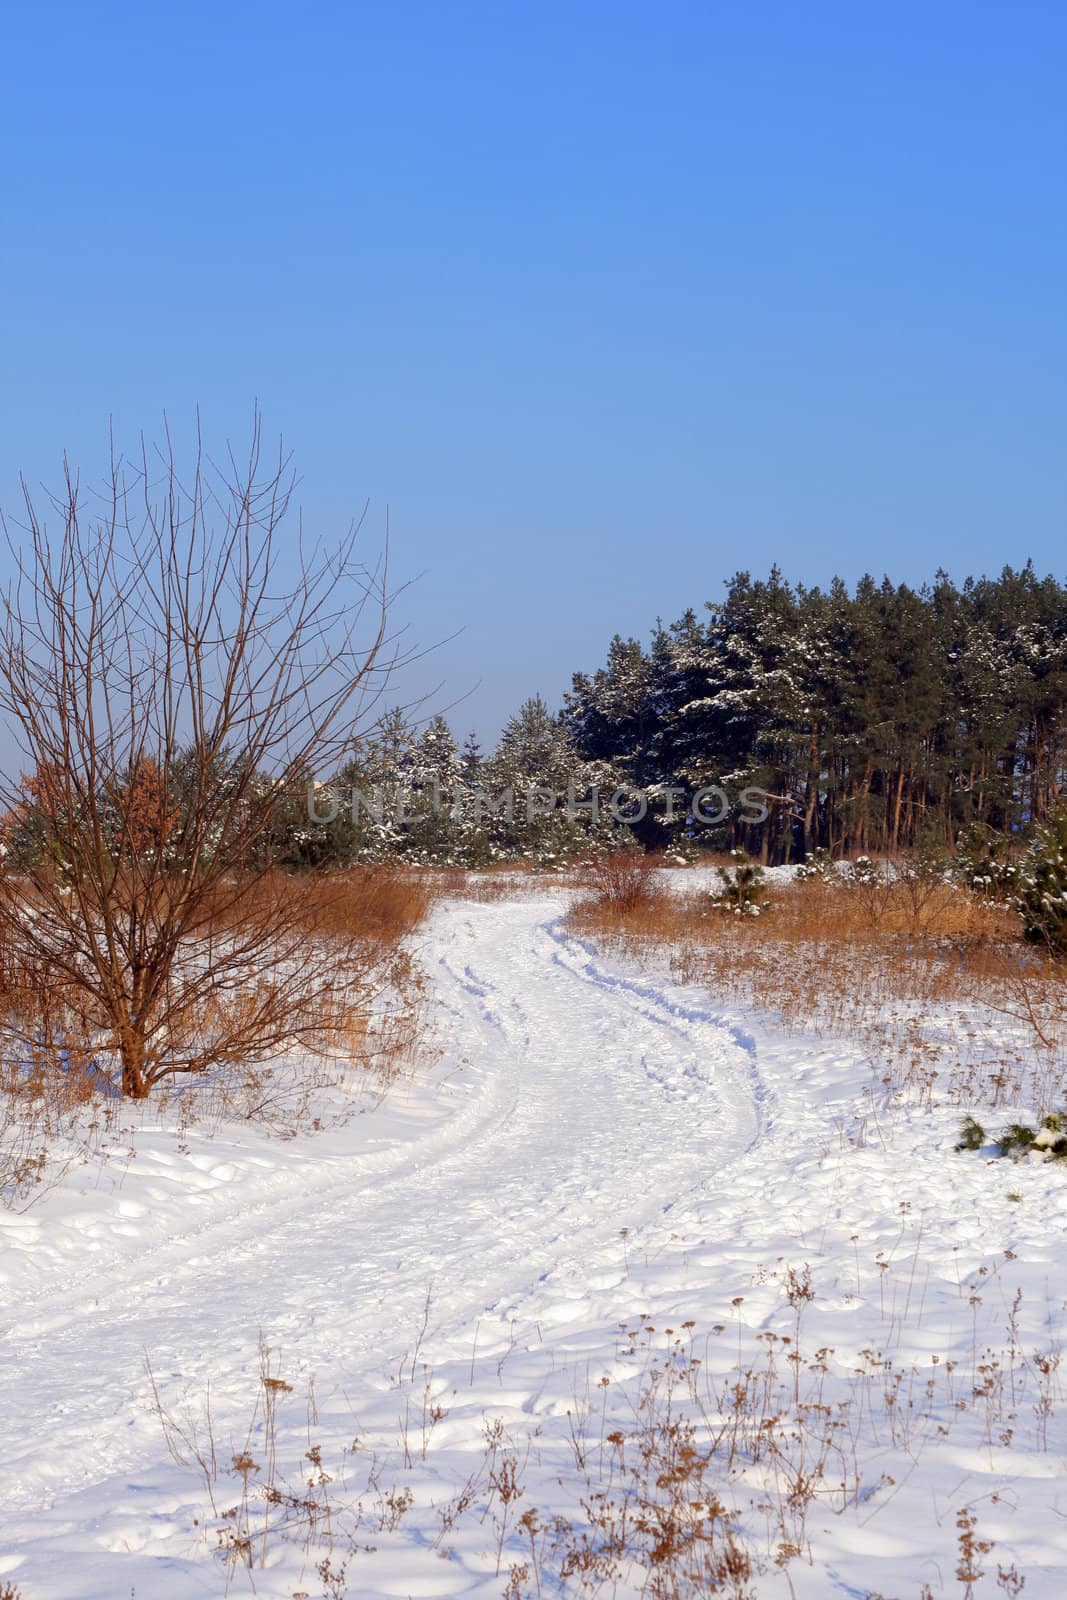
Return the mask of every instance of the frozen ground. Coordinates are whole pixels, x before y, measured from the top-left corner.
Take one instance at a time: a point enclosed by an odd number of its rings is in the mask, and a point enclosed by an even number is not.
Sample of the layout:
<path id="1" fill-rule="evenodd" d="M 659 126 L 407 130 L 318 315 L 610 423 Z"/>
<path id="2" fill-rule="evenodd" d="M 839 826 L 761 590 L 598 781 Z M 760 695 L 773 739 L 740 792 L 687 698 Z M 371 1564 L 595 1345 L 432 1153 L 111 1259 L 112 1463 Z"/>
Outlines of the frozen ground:
<path id="1" fill-rule="evenodd" d="M 767 1333 L 800 1337 L 800 1403 L 836 1408 L 843 1445 L 810 1503 L 787 1512 L 798 1549 L 780 1565 L 786 1445 L 768 1467 L 739 1459 L 721 1487 L 756 1561 L 752 1592 L 770 1597 L 963 1595 L 956 1515 L 973 1506 L 979 1537 L 996 1541 L 974 1593 L 998 1595 L 997 1568 L 1017 1564 L 1028 1600 L 1060 1595 L 1067 1562 L 1067 1441 L 1057 1368 L 1064 1323 L 1067 1179 L 1052 1167 L 1010 1166 L 952 1152 L 959 1113 L 890 1107 L 867 1061 L 845 1043 L 777 1033 L 772 1018 L 725 1013 L 709 994 L 613 964 L 560 932 L 563 894 L 486 904 L 444 903 L 421 941 L 434 986 L 439 1057 L 434 1066 L 325 1132 L 280 1141 L 247 1124 L 205 1132 L 144 1125 L 20 1213 L 0 1212 L 0 1358 L 5 1427 L 0 1462 L 0 1574 L 30 1600 L 176 1600 L 219 1594 L 321 1595 L 323 1540 L 272 1533 L 262 1560 L 263 1505 L 252 1494 L 253 1569 L 220 1549 L 244 1515 L 232 1457 L 248 1443 L 259 1483 L 270 1473 L 260 1406 L 260 1337 L 290 1391 L 278 1391 L 277 1481 L 316 1475 L 303 1453 L 322 1449 L 339 1563 L 363 1505 L 346 1591 L 353 1596 L 504 1595 L 508 1566 L 524 1559 L 516 1518 L 528 1507 L 581 1519 L 582 1473 L 604 1472 L 605 1436 L 631 1428 L 650 1363 L 685 1368 L 698 1351 L 706 1403 L 768 1352 Z M 144 1363 L 147 1352 L 165 1411 L 216 1449 L 206 1475 L 168 1454 Z M 508 1511 L 491 1477 L 510 1458 L 523 1492 Z M 787 1346 L 778 1346 L 783 1395 L 795 1395 Z M 470 1510 L 440 1514 L 473 1476 Z M 573 1443 L 574 1433 L 599 1442 L 599 1462 Z"/>

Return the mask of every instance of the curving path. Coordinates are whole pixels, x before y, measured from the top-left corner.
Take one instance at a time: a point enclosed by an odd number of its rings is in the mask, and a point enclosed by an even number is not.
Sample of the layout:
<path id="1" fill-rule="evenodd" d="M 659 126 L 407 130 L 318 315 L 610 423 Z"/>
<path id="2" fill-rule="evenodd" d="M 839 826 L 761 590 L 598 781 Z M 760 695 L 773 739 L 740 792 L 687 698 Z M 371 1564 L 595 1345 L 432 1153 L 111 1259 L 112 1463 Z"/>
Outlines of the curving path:
<path id="1" fill-rule="evenodd" d="M 27 1252 L 40 1270 L 0 1279 L 0 1387 L 10 1419 L 0 1463 L 0 1527 L 13 1528 L 34 1504 L 53 1504 L 115 1472 L 131 1473 L 159 1459 L 159 1428 L 145 1408 L 144 1351 L 164 1385 L 211 1383 L 224 1396 L 227 1374 L 253 1366 L 260 1326 L 312 1371 L 340 1372 L 351 1387 L 412 1351 L 425 1317 L 425 1348 L 469 1348 L 473 1329 L 482 1349 L 504 1348 L 513 1328 L 562 1324 L 592 1293 L 617 1281 L 620 1233 L 638 1250 L 643 1232 L 688 1192 L 715 1189 L 724 1164 L 754 1144 L 766 1113 L 752 1042 L 713 1014 L 672 1006 L 655 988 L 616 977 L 558 927 L 564 901 L 558 896 L 482 905 L 451 902 L 438 907 L 427 930 L 423 959 L 434 981 L 441 1062 L 434 1075 L 439 1112 L 382 1145 L 378 1126 L 389 1110 L 368 1113 L 322 1143 L 260 1144 L 256 1158 L 228 1162 L 204 1139 L 176 1175 L 161 1157 L 135 1161 L 120 1190 L 96 1197 L 84 1248 L 57 1258 L 35 1245 L 71 1198 L 63 1187 L 0 1234 L 0 1271 L 10 1250 Z M 181 1188 L 187 1172 L 203 1175 L 200 1188 Z"/>

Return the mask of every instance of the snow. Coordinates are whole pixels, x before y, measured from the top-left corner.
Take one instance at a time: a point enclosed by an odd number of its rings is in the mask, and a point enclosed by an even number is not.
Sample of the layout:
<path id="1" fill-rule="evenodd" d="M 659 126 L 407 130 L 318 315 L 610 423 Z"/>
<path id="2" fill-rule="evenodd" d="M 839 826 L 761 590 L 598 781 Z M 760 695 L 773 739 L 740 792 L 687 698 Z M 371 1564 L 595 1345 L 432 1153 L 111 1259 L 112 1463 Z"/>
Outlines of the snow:
<path id="1" fill-rule="evenodd" d="M 977 1593 L 994 1592 L 996 1563 L 1025 1573 L 1027 1600 L 1058 1596 L 1067 1559 L 1067 1441 L 1054 1362 L 1065 1327 L 1061 1264 L 1067 1182 L 1059 1169 L 953 1153 L 959 1112 L 892 1106 L 864 1053 L 845 1041 L 778 1032 L 772 1018 L 732 1011 L 661 969 L 615 963 L 564 932 L 565 889 L 507 901 L 439 904 L 419 943 L 433 989 L 436 1057 L 384 1098 L 352 1094 L 348 1114 L 321 1133 L 280 1140 L 250 1122 L 190 1128 L 144 1119 L 111 1136 L 106 1155 L 70 1168 L 29 1210 L 0 1212 L 0 1360 L 7 1421 L 0 1471 L 0 1573 L 33 1600 L 192 1600 L 193 1596 L 323 1594 L 322 1546 L 271 1534 L 264 1567 L 225 1562 L 218 1514 L 241 1500 L 229 1459 L 249 1437 L 265 1340 L 272 1370 L 293 1388 L 279 1400 L 278 1458 L 294 1482 L 319 1444 L 335 1504 L 365 1506 L 347 1592 L 362 1597 L 505 1594 L 507 1566 L 524 1555 L 515 1519 L 524 1507 L 581 1517 L 571 1427 L 585 1423 L 600 1444 L 614 1425 L 631 1428 L 651 1349 L 660 1368 L 699 1357 L 707 1383 L 726 1385 L 767 1350 L 766 1335 L 798 1336 L 789 1290 L 807 1273 L 815 1296 L 802 1304 L 799 1343 L 806 1362 L 823 1349 L 825 1398 L 855 1433 L 856 1492 L 818 1497 L 808 1512 L 800 1553 L 781 1570 L 758 1463 L 722 1481 L 755 1558 L 760 1597 L 955 1594 L 959 1508 L 975 1507 L 978 1536 L 997 1541 Z M 472 1509 L 444 1531 L 440 1511 L 482 1467 L 497 1420 L 525 1490 L 498 1551 L 500 1502 L 480 1479 Z M 165 1412 L 217 1441 L 216 1482 L 167 1452 L 145 1355 Z M 975 1398 L 976 1368 L 1006 1349 L 1014 1317 L 1013 1412 L 1001 1367 L 997 1400 Z M 679 1358 L 665 1333 L 692 1322 Z M 265 1463 L 261 1410 L 249 1449 Z M 1037 1352 L 1052 1365 L 1042 1390 Z"/>

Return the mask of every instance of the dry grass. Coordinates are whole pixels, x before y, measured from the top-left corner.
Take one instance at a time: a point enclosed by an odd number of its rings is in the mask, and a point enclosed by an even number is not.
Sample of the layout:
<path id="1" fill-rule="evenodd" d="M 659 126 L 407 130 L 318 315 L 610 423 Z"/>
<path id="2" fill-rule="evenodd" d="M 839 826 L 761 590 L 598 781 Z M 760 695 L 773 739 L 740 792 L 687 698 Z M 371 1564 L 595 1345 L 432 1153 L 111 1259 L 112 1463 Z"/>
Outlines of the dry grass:
<path id="1" fill-rule="evenodd" d="M 809 1266 L 781 1263 L 762 1279 L 781 1290 L 777 1327 L 748 1328 L 738 1315 L 702 1328 L 688 1319 L 657 1326 L 645 1312 L 618 1324 L 609 1377 L 580 1362 L 572 1369 L 573 1401 L 564 1414 L 547 1410 L 531 1431 L 494 1413 L 481 1392 L 469 1402 L 421 1361 L 405 1358 L 394 1382 L 405 1403 L 395 1434 L 377 1431 L 350 1442 L 341 1418 L 319 1419 L 313 1382 L 303 1392 L 280 1376 L 265 1345 L 246 1423 L 225 1442 L 214 1424 L 209 1396 L 168 1407 L 149 1371 L 155 1408 L 171 1460 L 200 1483 L 197 1535 L 224 1555 L 230 1572 L 260 1569 L 280 1543 L 299 1546 L 320 1584 L 302 1593 L 338 1600 L 364 1593 L 361 1564 L 385 1536 L 419 1521 L 414 1543 L 427 1546 L 429 1506 L 438 1524 L 432 1547 L 450 1561 L 466 1548 L 501 1583 L 504 1600 L 639 1593 L 651 1600 L 690 1600 L 697 1595 L 756 1600 L 766 1575 L 808 1567 L 819 1555 L 832 1518 L 858 1536 L 879 1507 L 890 1516 L 898 1473 L 930 1468 L 943 1450 L 958 1475 L 960 1457 L 997 1463 L 1016 1453 L 1023 1473 L 1055 1453 L 1063 1391 L 1057 1347 L 1031 1344 L 1021 1327 L 1022 1293 L 1011 1293 L 1011 1253 L 958 1282 L 973 1327 L 971 1353 L 913 1345 L 924 1324 L 924 1306 L 902 1261 L 895 1277 L 880 1251 L 872 1260 L 856 1251 L 857 1297 L 873 1292 L 883 1305 L 878 1348 L 833 1350 L 807 1332 L 820 1295 Z M 943 1557 L 956 1563 L 963 1595 L 987 1573 L 1014 1600 L 1026 1582 L 1014 1564 L 1002 1564 L 961 1484 L 945 1518 Z M 984 1301 L 1004 1309 L 1005 1323 L 978 1321 Z"/>
<path id="2" fill-rule="evenodd" d="M 61 1167 L 54 1158 L 57 1148 L 74 1140 L 84 1147 L 97 1145 L 100 1134 L 115 1123 L 114 1105 L 101 1098 L 90 1060 L 81 1050 L 58 1050 L 50 1043 L 59 1002 L 55 976 L 21 959 L 0 933 L 0 1203 L 16 1209 L 28 1205 L 61 1176 Z M 14 1022 L 19 1035 L 37 1030 L 40 1042 L 28 1048 L 9 1039 L 2 1024 Z"/>
<path id="3" fill-rule="evenodd" d="M 264 893 L 288 892 L 298 897 L 309 935 L 359 944 L 366 951 L 391 949 L 416 929 L 425 918 L 437 894 L 433 883 L 417 872 L 371 866 L 341 872 L 293 877 L 279 873 Z"/>
<path id="4" fill-rule="evenodd" d="M 419 875 L 427 881 L 433 898 L 463 899 L 481 903 L 493 903 L 526 895 L 542 895 L 557 886 L 617 894 L 623 885 L 654 884 L 656 867 L 665 864 L 662 857 L 627 849 L 549 867 L 529 862 L 503 862 L 484 869 L 440 868 L 420 869 Z M 705 856 L 701 862 L 731 859 Z"/>
<path id="5" fill-rule="evenodd" d="M 541 871 L 530 865 L 507 863 L 483 869 L 445 868 L 421 868 L 418 875 L 427 882 L 431 895 L 436 899 L 458 899 L 481 903 L 494 903 L 528 894 L 544 893 L 546 884 L 559 874 Z"/>
<path id="6" fill-rule="evenodd" d="M 884 1081 L 932 1103 L 1008 1105 L 1020 1102 L 1058 1110 L 1067 1098 L 1067 975 L 1021 943 L 1017 920 L 1008 910 L 977 899 L 943 880 L 918 875 L 866 885 L 830 885 L 819 881 L 774 885 L 767 915 L 726 920 L 709 912 L 706 894 L 671 894 L 660 887 L 629 906 L 600 891 L 580 900 L 568 918 L 572 930 L 639 961 L 667 957 L 677 981 L 703 985 L 723 1000 L 773 1013 L 783 1025 L 861 1043 Z"/>

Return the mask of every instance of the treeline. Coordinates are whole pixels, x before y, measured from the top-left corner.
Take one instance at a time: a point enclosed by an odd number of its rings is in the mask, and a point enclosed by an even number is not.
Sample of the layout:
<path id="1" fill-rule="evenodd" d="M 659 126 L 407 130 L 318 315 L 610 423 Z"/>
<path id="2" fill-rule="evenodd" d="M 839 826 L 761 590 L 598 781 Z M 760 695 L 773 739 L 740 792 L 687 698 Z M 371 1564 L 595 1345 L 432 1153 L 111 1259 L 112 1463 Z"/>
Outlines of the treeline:
<path id="1" fill-rule="evenodd" d="M 943 573 L 921 590 L 864 577 L 851 592 L 839 579 L 825 589 L 789 585 L 776 568 L 764 581 L 739 572 L 727 585 L 725 598 L 653 631 L 648 645 L 616 636 L 599 671 L 576 675 L 558 713 L 535 696 L 509 719 L 496 749 L 486 754 L 472 736 L 461 748 L 443 717 L 415 726 L 394 710 L 356 741 L 340 771 L 277 795 L 274 825 L 261 842 L 274 861 L 299 870 L 385 860 L 478 867 L 509 860 L 559 861 L 633 841 L 680 855 L 741 845 L 764 863 L 799 861 L 819 848 L 844 857 L 952 844 L 976 822 L 1010 839 L 1048 816 L 1063 792 L 1067 763 L 1067 587 L 1028 566 L 956 585 Z M 142 762 L 101 809 L 126 841 L 166 854 L 184 806 L 180 759 L 166 773 Z M 3 840 L 12 866 L 38 859 L 54 829 L 48 823 L 49 773 L 25 779 L 24 802 L 4 821 Z M 218 760 L 220 784 L 271 786 L 237 756 Z M 744 797 L 762 791 L 759 807 Z"/>
<path id="2" fill-rule="evenodd" d="M 485 756 L 472 738 L 461 750 L 442 718 L 415 733 L 396 715 L 364 741 L 333 789 L 346 800 L 354 787 L 407 793 L 408 816 L 347 818 L 311 829 L 305 846 L 313 857 L 400 855 L 412 860 L 479 864 L 515 858 L 554 859 L 629 840 L 679 853 L 741 845 L 764 862 L 798 861 L 819 848 L 844 856 L 953 845 L 962 830 L 977 822 L 1010 838 L 1046 817 L 1060 797 L 1067 774 L 1067 586 L 1027 567 L 957 585 L 943 572 L 922 589 L 864 578 L 851 591 L 838 579 L 825 589 L 789 584 L 776 568 L 762 581 L 742 572 L 728 582 L 724 599 L 654 629 L 648 645 L 616 636 L 599 671 L 576 675 L 558 714 L 535 697 L 510 718 L 497 749 Z M 528 816 L 522 796 L 534 787 L 561 795 L 600 792 L 600 814 Z M 470 797 L 512 786 L 517 797 L 510 817 L 481 815 Z M 706 791 L 726 797 L 728 807 L 711 800 L 694 819 L 690 798 Z M 743 795 L 761 789 L 766 816 L 757 821 Z M 619 787 L 631 797 L 616 814 L 604 802 Z"/>
<path id="3" fill-rule="evenodd" d="M 582 759 L 562 719 L 535 696 L 510 719 L 496 749 L 487 756 L 472 736 L 461 749 L 443 717 L 413 725 L 400 710 L 390 711 L 355 741 L 341 769 L 321 780 L 308 770 L 285 784 L 249 764 L 246 754 L 219 751 L 206 778 L 192 751 L 177 750 L 168 762 L 143 756 L 89 793 L 89 774 L 68 775 L 48 765 L 23 776 L 17 802 L 0 821 L 0 858 L 11 872 L 46 867 L 61 877 L 73 877 L 82 855 L 121 875 L 147 862 L 176 863 L 201 812 L 210 812 L 199 854 L 208 861 L 216 851 L 257 871 L 270 864 L 297 871 L 393 861 L 416 865 L 481 867 L 517 859 L 552 864 L 631 840 L 629 828 L 606 807 L 621 780 L 612 765 Z M 252 808 L 265 821 L 237 851 L 233 835 Z M 604 810 L 595 816 L 587 798 L 593 792 L 604 794 Z M 214 813 L 222 819 L 217 830 L 209 824 Z"/>
<path id="4" fill-rule="evenodd" d="M 929 839 L 951 845 L 961 829 L 976 821 L 1009 835 L 1046 816 L 1062 793 L 1067 763 L 1067 587 L 1026 567 L 956 585 L 943 573 L 921 590 L 864 577 L 852 592 L 838 579 L 825 589 L 789 585 L 776 568 L 765 581 L 740 572 L 728 585 L 725 599 L 655 630 L 649 647 L 616 637 L 599 672 L 576 676 L 563 716 L 576 748 L 586 759 L 605 759 L 641 786 L 721 784 L 730 789 L 756 784 L 771 795 L 769 818 L 753 827 L 734 817 L 731 838 L 768 862 L 796 860 L 819 846 L 841 856 L 914 847 Z"/>

